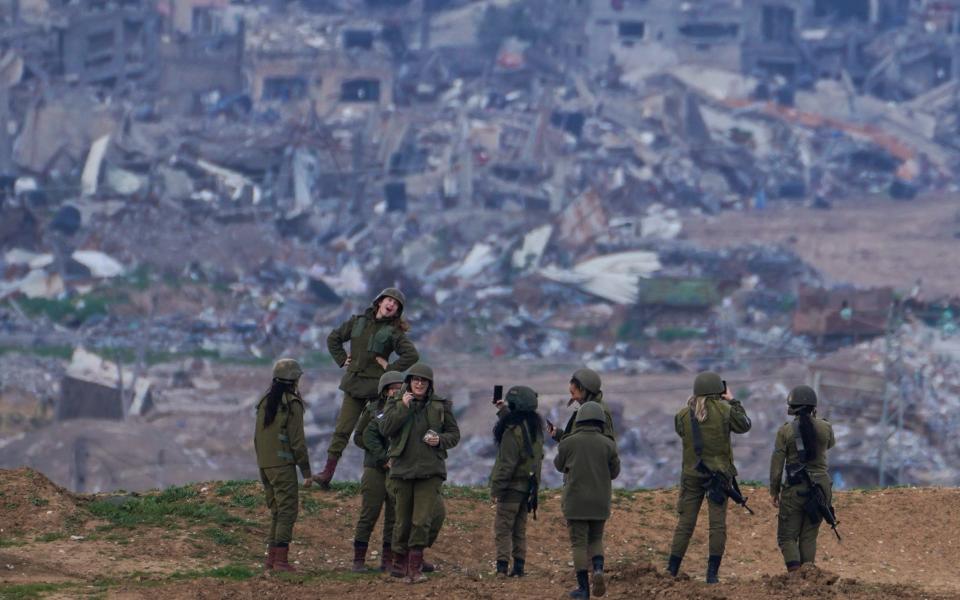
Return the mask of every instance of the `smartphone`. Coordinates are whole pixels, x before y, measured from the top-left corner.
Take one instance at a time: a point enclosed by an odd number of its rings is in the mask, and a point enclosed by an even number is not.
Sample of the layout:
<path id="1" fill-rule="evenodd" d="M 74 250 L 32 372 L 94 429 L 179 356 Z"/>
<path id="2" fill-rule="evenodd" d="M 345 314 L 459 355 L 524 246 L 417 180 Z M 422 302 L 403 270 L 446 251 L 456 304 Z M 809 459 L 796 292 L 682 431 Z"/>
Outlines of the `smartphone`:
<path id="1" fill-rule="evenodd" d="M 722 380 L 723 389 L 722 396 L 726 396 L 727 392 L 727 382 L 724 380 Z"/>
<path id="2" fill-rule="evenodd" d="M 503 385 L 494 385 L 493 401 L 491 401 L 495 404 L 503 398 Z"/>

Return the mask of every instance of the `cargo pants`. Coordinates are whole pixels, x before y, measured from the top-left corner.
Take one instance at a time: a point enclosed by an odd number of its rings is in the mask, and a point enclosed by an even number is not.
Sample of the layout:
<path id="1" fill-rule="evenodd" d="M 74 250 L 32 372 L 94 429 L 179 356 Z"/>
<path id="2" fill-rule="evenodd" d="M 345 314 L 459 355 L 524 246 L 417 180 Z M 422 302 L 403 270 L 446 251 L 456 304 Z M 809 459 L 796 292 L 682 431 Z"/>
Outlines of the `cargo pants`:
<path id="1" fill-rule="evenodd" d="M 360 487 L 361 497 L 360 515 L 356 525 L 354 540 L 357 542 L 368 543 L 379 517 L 382 507 L 384 512 L 383 531 L 383 545 L 390 545 L 395 524 L 395 507 L 393 498 L 387 493 L 387 471 L 374 467 L 365 467 L 362 474 Z"/>
<path id="2" fill-rule="evenodd" d="M 344 393 L 342 404 L 336 420 L 335 427 L 327 453 L 330 458 L 339 458 L 346 447 L 360 417 L 369 399 L 365 398 L 355 398 L 348 393 Z"/>
<path id="3" fill-rule="evenodd" d="M 271 514 L 271 524 L 266 542 L 271 545 L 282 543 L 288 544 L 292 539 L 293 528 L 298 516 L 299 496 L 297 472 L 294 465 L 283 466 L 260 469 L 260 478 L 264 487 L 266 504 Z"/>
<path id="4" fill-rule="evenodd" d="M 497 561 L 507 561 L 511 558 L 525 560 L 527 545 L 526 541 L 527 509 L 524 495 L 519 493 L 513 494 L 507 493 L 498 500 L 494 524 L 494 535 Z"/>
<path id="5" fill-rule="evenodd" d="M 411 548 L 422 548 L 429 547 L 435 542 L 445 517 L 445 508 L 439 494 L 444 480 L 440 477 L 431 477 L 423 479 L 404 479 L 390 478 L 390 485 L 395 498 L 395 522 L 392 541 L 393 551 L 404 554 Z"/>
<path id="6" fill-rule="evenodd" d="M 807 486 L 803 483 L 796 485 L 789 485 L 781 491 L 778 519 L 777 539 L 778 545 L 783 555 L 785 564 L 789 566 L 815 562 L 818 534 L 822 519 L 818 518 L 814 523 L 803 508 L 808 497 L 799 495 L 807 492 Z M 832 502 L 832 488 L 829 476 L 815 476 L 815 481 L 822 486 L 827 497 L 828 502 Z"/>
<path id="7" fill-rule="evenodd" d="M 575 571 L 586 571 L 592 569 L 592 557 L 603 556 L 604 552 L 603 543 L 603 536 L 605 520 L 567 520 L 572 549 Z"/>
<path id="8" fill-rule="evenodd" d="M 683 558 L 695 529 L 700 509 L 707 491 L 703 487 L 707 480 L 699 477 L 681 476 L 680 493 L 677 506 L 678 520 L 671 547 L 671 555 Z M 722 556 L 725 550 L 726 536 L 727 499 L 721 505 L 707 499 L 709 524 L 709 556 Z"/>

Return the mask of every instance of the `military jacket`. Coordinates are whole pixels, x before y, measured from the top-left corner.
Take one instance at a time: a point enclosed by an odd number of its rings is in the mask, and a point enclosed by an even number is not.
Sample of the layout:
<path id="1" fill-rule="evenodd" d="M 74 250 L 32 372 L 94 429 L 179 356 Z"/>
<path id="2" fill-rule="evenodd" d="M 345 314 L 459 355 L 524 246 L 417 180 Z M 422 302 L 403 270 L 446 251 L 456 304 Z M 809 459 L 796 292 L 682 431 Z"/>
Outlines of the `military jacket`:
<path id="1" fill-rule="evenodd" d="M 770 475 L 770 493 L 778 496 L 782 486 L 783 473 L 785 465 L 800 463 L 795 440 L 794 425 L 798 418 L 791 422 L 784 423 L 777 432 L 774 450 L 771 458 Z M 822 483 L 824 479 L 829 479 L 826 450 L 835 446 L 834 432 L 830 423 L 824 419 L 812 417 L 819 451 L 814 459 L 806 462 L 807 471 L 816 482 Z"/>
<path id="2" fill-rule="evenodd" d="M 377 320 L 375 309 L 371 307 L 367 309 L 363 315 L 355 315 L 330 332 L 327 339 L 328 350 L 338 365 L 342 367 L 347 359 L 348 355 L 343 346 L 349 341 L 351 362 L 341 380 L 340 389 L 356 398 L 375 398 L 378 394 L 378 380 L 385 371 L 404 371 L 419 360 L 419 355 L 414 345 L 400 328 L 394 324 L 396 319 Z M 387 369 L 382 368 L 376 360 L 378 356 L 388 361 Z M 395 361 L 389 362 L 389 358 L 394 352 L 397 356 Z"/>
<path id="3" fill-rule="evenodd" d="M 513 425 L 509 425 L 503 433 L 498 449 L 497 457 L 490 476 L 491 495 L 495 498 L 500 498 L 509 491 L 515 491 L 526 495 L 530 489 L 530 476 L 533 475 L 539 484 L 540 480 L 542 463 L 544 453 L 542 437 L 534 437 L 533 432 L 527 431 L 527 435 L 532 449 L 532 454 L 527 451 L 524 439 L 524 429 L 527 425 L 523 422 L 519 422 Z"/>
<path id="4" fill-rule="evenodd" d="M 447 456 L 447 450 L 456 446 L 460 439 L 460 431 L 453 413 L 452 402 L 432 393 L 426 400 L 412 400 L 409 407 L 404 405 L 399 395 L 389 399 L 382 416 L 378 420 L 380 432 L 391 441 L 387 455 L 392 461 L 390 477 L 402 479 L 419 479 L 437 476 L 446 478 L 445 460 Z M 439 446 L 430 446 L 423 441 L 424 435 L 431 429 L 440 436 Z"/>
<path id="5" fill-rule="evenodd" d="M 734 464 L 730 433 L 745 433 L 753 426 L 741 403 L 737 400 L 724 401 L 709 397 L 706 402 L 707 417 L 705 421 L 699 424 L 703 442 L 702 457 L 705 466 L 711 470 L 722 472 L 729 476 L 736 476 L 737 472 Z M 684 476 L 701 477 L 704 475 L 696 469 L 698 458 L 695 451 L 691 420 L 694 416 L 689 406 L 684 406 L 675 417 L 675 431 L 682 438 L 683 454 L 682 472 Z"/>
<path id="6" fill-rule="evenodd" d="M 354 435 L 354 443 L 364 450 L 363 467 L 384 468 L 387 460 L 387 451 L 389 440 L 380 433 L 376 418 L 383 413 L 387 400 L 386 398 L 380 398 L 376 403 L 370 402 L 365 408 L 358 422 Z"/>
<path id="7" fill-rule="evenodd" d="M 593 396 L 590 400 L 597 402 L 603 409 L 606 419 L 606 423 L 603 429 L 603 434 L 616 442 L 616 438 L 612 414 L 603 399 L 602 392 Z M 574 432 L 577 428 L 576 422 L 577 412 L 574 412 L 570 417 L 566 425 L 563 430 L 558 430 L 554 436 L 554 440 L 558 442 L 562 440 L 565 436 L 569 435 Z"/>
<path id="8" fill-rule="evenodd" d="M 266 394 L 257 405 L 254 444 L 259 468 L 268 468 L 289 465 L 297 465 L 305 479 L 311 477 L 311 472 L 305 435 L 303 418 L 304 408 L 302 399 L 296 394 L 284 393 L 273 422 L 267 427 L 262 427 L 267 401 Z"/>
<path id="9" fill-rule="evenodd" d="M 605 435 L 599 425 L 582 425 L 575 431 L 561 440 L 554 462 L 555 468 L 563 474 L 562 509 L 564 517 L 569 520 L 605 520 L 609 518 L 613 480 L 620 474 L 620 463 L 615 442 Z"/>

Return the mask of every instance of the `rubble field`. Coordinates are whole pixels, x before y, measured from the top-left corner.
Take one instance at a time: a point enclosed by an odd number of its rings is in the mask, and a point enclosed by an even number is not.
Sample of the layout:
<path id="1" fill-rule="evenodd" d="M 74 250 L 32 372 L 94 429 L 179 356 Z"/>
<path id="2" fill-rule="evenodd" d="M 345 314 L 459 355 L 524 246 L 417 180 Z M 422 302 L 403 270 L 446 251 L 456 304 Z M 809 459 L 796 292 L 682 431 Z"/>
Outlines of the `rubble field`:
<path id="1" fill-rule="evenodd" d="M 359 503 L 356 484 L 335 486 L 334 491 L 302 490 L 302 511 L 291 552 L 300 573 L 264 576 L 261 567 L 266 516 L 260 485 L 252 481 L 205 482 L 142 494 L 65 494 L 39 473 L 27 469 L 0 471 L 5 506 L 0 551 L 0 595 L 36 590 L 48 598 L 72 598 L 86 593 L 108 598 L 194 598 L 198 597 L 269 598 L 370 598 L 488 597 L 561 598 L 572 585 L 573 576 L 557 489 L 543 490 L 538 520 L 529 522 L 528 576 L 521 580 L 496 581 L 493 577 L 492 505 L 484 488 L 446 487 L 447 520 L 436 547 L 427 552 L 440 570 L 425 583 L 411 588 L 377 572 L 351 574 L 353 525 Z M 812 598 L 955 598 L 960 592 L 960 578 L 955 568 L 960 490 L 935 488 L 905 488 L 838 492 L 835 499 L 844 541 L 839 545 L 826 527 L 821 532 L 818 565 L 790 575 L 784 573 L 775 539 L 776 513 L 765 497 L 765 489 L 747 485 L 744 490 L 757 514 L 751 517 L 738 508 L 730 508 L 728 543 L 719 587 L 701 583 L 706 560 L 706 523 L 697 530 L 679 579 L 672 580 L 661 571 L 674 523 L 675 489 L 616 491 L 605 542 L 611 598 L 764 598 L 784 593 L 786 588 Z M 50 502 L 39 506 L 27 496 L 7 491 L 20 490 Z M 380 540 L 378 528 L 371 540 Z"/>

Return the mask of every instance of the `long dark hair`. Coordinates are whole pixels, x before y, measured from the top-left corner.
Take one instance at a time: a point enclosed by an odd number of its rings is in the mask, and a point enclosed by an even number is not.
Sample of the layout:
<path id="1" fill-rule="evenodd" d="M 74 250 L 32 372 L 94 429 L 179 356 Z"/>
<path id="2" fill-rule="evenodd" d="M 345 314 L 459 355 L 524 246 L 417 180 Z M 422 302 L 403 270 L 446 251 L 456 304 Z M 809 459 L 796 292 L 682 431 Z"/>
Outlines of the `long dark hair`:
<path id="1" fill-rule="evenodd" d="M 505 414 L 501 415 L 493 429 L 493 433 L 496 444 L 499 446 L 503 436 L 507 428 L 515 425 L 526 424 L 532 437 L 531 442 L 543 439 L 544 427 L 543 419 L 537 412 L 531 411 L 510 411 Z"/>
<path id="2" fill-rule="evenodd" d="M 296 382 L 292 382 L 278 379 L 273 379 L 271 386 L 266 395 L 267 401 L 264 414 L 263 423 L 264 428 L 269 427 L 274 421 L 281 401 L 284 393 L 295 393 L 296 389 Z"/>
<path id="3" fill-rule="evenodd" d="M 819 455 L 820 451 L 812 417 L 815 408 L 811 406 L 807 406 L 797 409 L 796 414 L 799 420 L 799 432 L 804 445 L 805 453 L 804 462 L 808 462 L 814 459 Z"/>

